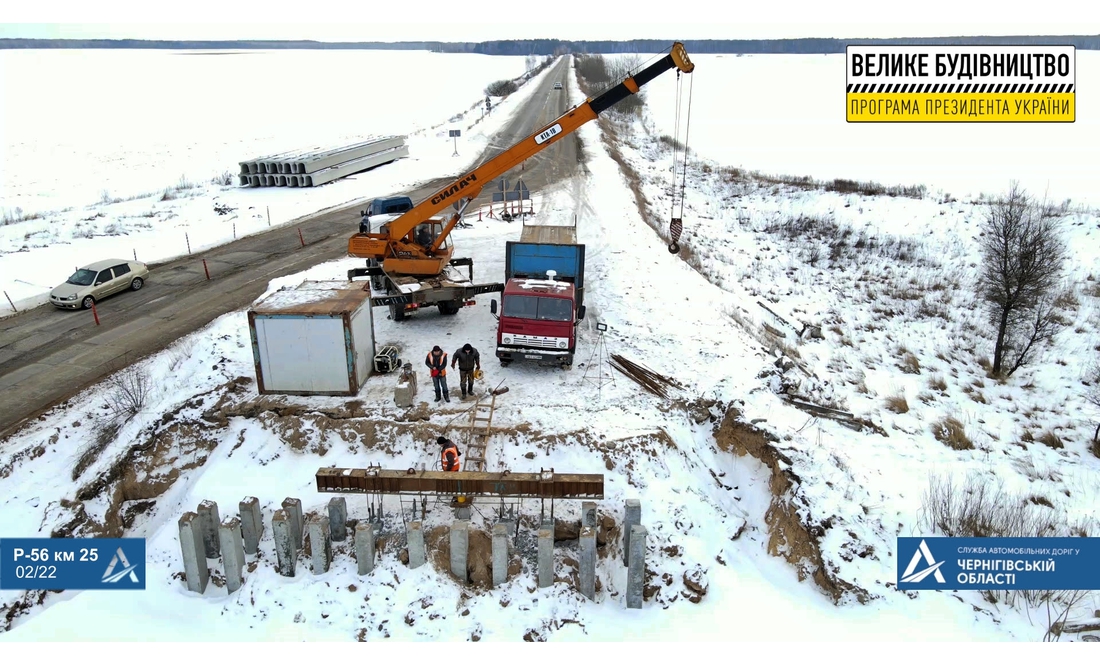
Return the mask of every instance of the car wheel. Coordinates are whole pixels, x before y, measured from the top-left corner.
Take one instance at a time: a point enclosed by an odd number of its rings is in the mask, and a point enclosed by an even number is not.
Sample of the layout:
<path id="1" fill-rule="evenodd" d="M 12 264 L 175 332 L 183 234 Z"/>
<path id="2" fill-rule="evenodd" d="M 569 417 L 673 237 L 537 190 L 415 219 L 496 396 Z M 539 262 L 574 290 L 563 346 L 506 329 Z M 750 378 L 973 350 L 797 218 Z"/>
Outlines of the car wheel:
<path id="1" fill-rule="evenodd" d="M 142 278 L 134 278 L 131 283 L 130 288 L 135 291 L 140 290 L 144 283 Z"/>
<path id="2" fill-rule="evenodd" d="M 91 296 L 86 296 L 82 302 L 82 309 L 90 309 L 93 305 L 95 303 L 95 299 Z"/>

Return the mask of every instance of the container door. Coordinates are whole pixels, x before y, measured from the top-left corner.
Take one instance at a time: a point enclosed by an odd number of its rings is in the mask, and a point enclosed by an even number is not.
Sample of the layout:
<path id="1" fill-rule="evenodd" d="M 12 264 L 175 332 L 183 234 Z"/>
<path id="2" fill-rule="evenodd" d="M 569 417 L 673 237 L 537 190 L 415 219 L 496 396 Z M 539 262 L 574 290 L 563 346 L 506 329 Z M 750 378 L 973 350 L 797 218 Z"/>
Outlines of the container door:
<path id="1" fill-rule="evenodd" d="M 374 356 L 376 352 L 374 337 L 372 309 L 368 300 L 351 317 L 351 328 L 355 353 L 355 363 L 356 373 L 359 383 L 358 388 L 362 386 L 368 376 L 373 372 Z"/>
<path id="2" fill-rule="evenodd" d="M 294 316 L 261 317 L 256 316 L 255 325 L 265 388 L 272 392 L 316 394 L 349 394 L 349 383 L 347 359 L 342 318 Z"/>

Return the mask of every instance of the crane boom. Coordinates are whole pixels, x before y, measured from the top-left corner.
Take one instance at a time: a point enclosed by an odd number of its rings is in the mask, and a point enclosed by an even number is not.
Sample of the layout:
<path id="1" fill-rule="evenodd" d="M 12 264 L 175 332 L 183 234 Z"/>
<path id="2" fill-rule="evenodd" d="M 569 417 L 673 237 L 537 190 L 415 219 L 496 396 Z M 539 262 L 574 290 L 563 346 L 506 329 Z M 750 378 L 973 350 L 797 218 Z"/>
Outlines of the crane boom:
<path id="1" fill-rule="evenodd" d="M 453 248 L 440 249 L 467 205 L 477 197 L 482 188 L 517 165 L 565 137 L 627 97 L 638 92 L 641 87 L 672 68 L 689 74 L 695 69 L 681 42 L 676 41 L 667 55 L 593 99 L 589 99 L 493 158 L 460 177 L 383 227 L 380 233 L 358 233 L 349 240 L 348 255 L 381 261 L 389 272 L 411 275 L 428 276 L 441 273 L 449 261 Z M 430 242 L 422 244 L 413 237 L 414 230 L 457 201 L 461 206 L 458 212 L 452 215 Z"/>

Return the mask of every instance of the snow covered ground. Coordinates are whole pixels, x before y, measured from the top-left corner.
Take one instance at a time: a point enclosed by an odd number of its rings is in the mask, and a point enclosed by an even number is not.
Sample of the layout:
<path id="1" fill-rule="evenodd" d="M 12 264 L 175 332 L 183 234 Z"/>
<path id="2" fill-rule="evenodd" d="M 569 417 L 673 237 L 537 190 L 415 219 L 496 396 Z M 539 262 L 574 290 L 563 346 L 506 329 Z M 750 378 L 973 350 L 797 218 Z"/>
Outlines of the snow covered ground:
<path id="1" fill-rule="evenodd" d="M 697 68 L 690 78 L 693 109 L 689 143 L 700 155 L 727 166 L 820 179 L 843 178 L 903 185 L 923 184 L 933 191 L 941 189 L 961 199 L 1004 190 L 1013 178 L 1038 195 L 1048 191 L 1055 202 L 1067 199 L 1100 207 L 1100 195 L 1093 175 L 1100 116 L 1091 111 L 1100 101 L 1100 51 L 1076 51 L 1077 121 L 1064 124 L 1038 123 L 845 123 L 845 55 L 692 55 Z M 660 131 L 671 135 L 675 126 L 674 77 L 659 77 L 647 86 L 650 116 Z"/>
<path id="2" fill-rule="evenodd" d="M 314 577 L 304 557 L 293 580 L 276 576 L 269 530 L 259 560 L 236 595 L 213 583 L 200 598 L 183 585 L 176 519 L 205 499 L 217 501 L 225 516 L 247 495 L 259 496 L 267 525 L 284 497 L 300 497 L 306 512 L 322 512 L 329 496 L 315 492 L 313 474 L 321 466 L 430 467 L 437 457 L 433 438 L 461 421 L 466 403 L 434 404 L 422 371 L 419 397 L 430 403 L 407 412 L 392 405 L 395 376 L 373 376 L 357 398 L 257 398 L 245 312 L 230 313 L 142 364 L 157 386 L 147 405 L 71 483 L 40 480 L 72 478 L 79 456 L 93 442 L 106 393 L 88 390 L 6 443 L 0 454 L 0 520 L 6 536 L 45 536 L 85 513 L 90 533 L 120 532 L 148 539 L 148 589 L 132 593 L 69 592 L 27 597 L 28 612 L 15 611 L 7 641 L 147 639 L 168 640 L 581 640 L 1028 641 L 1042 639 L 1045 623 L 974 593 L 897 593 L 894 538 L 919 533 L 920 496 L 932 471 L 994 475 L 1028 496 L 1042 497 L 1071 521 L 1095 519 L 1100 463 L 1086 448 L 1090 432 L 1075 359 L 1096 346 L 1098 216 L 1085 210 L 1070 217 L 1076 303 L 1064 303 L 1073 323 L 1050 353 L 1003 385 L 986 377 L 977 362 L 989 347 L 978 335 L 979 313 L 966 288 L 973 278 L 974 236 L 981 210 L 967 201 L 841 195 L 749 180 L 714 163 L 692 170 L 685 208 L 685 260 L 671 254 L 649 224 L 664 227 L 670 156 L 639 122 L 613 140 L 639 174 L 653 212 L 641 215 L 622 172 L 605 148 L 598 123 L 581 128 L 587 174 L 538 195 L 537 216 L 543 224 L 579 219 L 579 240 L 587 245 L 588 316 L 580 328 L 580 351 L 572 372 L 518 364 L 501 369 L 492 357 L 495 327 L 486 299 L 450 318 L 427 311 L 397 325 L 376 310 L 376 340 L 396 344 L 415 368 L 434 343 L 452 352 L 468 341 L 481 351 L 487 389 L 505 382 L 487 454 L 488 468 L 605 474 L 606 496 L 599 511 L 619 521 L 627 498 L 640 498 L 649 540 L 646 610 L 627 611 L 620 539 L 612 532 L 596 566 L 601 589 L 592 603 L 572 589 L 572 543 L 558 544 L 555 586 L 536 590 L 530 523 L 516 545 L 521 571 L 499 590 L 466 589 L 432 565 L 410 571 L 399 559 L 401 526 L 397 501 L 387 502 L 389 540 L 372 575 L 360 578 L 350 555 L 339 546 L 332 571 Z M 773 554 L 777 472 L 759 459 L 732 453 L 727 408 L 775 436 L 782 466 L 801 480 L 787 489 L 786 554 L 806 551 L 796 526 L 814 527 L 820 559 L 832 577 L 851 586 L 834 601 L 797 563 Z M 503 242 L 520 238 L 519 224 L 487 220 L 453 233 L 460 254 L 472 256 L 486 280 L 503 274 Z M 824 339 L 803 342 L 788 334 L 788 354 L 810 373 L 778 369 L 761 324 L 784 328 L 757 300 L 794 325 L 803 320 L 822 326 Z M 796 382 L 800 392 L 872 421 L 886 434 L 855 431 L 788 406 L 777 391 Z M 601 349 L 647 365 L 683 384 L 666 400 L 649 394 L 599 361 Z M 956 452 L 935 439 L 929 425 L 947 414 L 961 419 L 975 448 Z M 309 279 L 341 279 L 359 259 L 334 261 L 272 283 L 268 292 Z M 1023 431 L 1057 433 L 1062 449 L 1025 439 Z M 426 531 L 449 523 L 451 510 L 430 508 Z M 886 411 L 885 398 L 903 394 L 907 413 Z M 560 502 L 557 517 L 577 518 L 580 502 Z M 704 582 L 706 593 L 694 603 L 684 577 Z M 365 517 L 366 501 L 349 495 L 350 517 Z M 392 185 L 435 175 L 441 160 Z M 813 216 L 815 224 L 791 233 L 793 220 Z M 0 606 L 25 600 L 20 593 L 2 592 Z M 581 101 L 575 79 L 566 84 L 574 101 Z M 523 513 L 534 519 L 539 504 L 528 502 Z M 695 118 L 713 112 L 697 104 Z M 601 341 L 595 323 L 609 325 Z M 1097 609 L 1093 598 L 1079 612 Z"/>
<path id="3" fill-rule="evenodd" d="M 80 266 L 107 257 L 159 262 L 204 249 L 329 208 L 407 188 L 424 178 L 455 172 L 467 166 L 535 86 L 524 85 L 484 118 L 484 87 L 495 80 L 516 78 L 524 73 L 523 58 L 413 52 L 307 52 L 189 53 L 94 50 L 90 51 L 0 51 L 4 88 L 0 143 L 5 164 L 0 192 L 0 286 L 21 310 L 46 302 L 48 293 Z M 238 188 L 238 162 L 291 149 L 347 145 L 372 135 L 405 135 L 410 157 L 315 188 Z M 160 76 L 178 81 L 158 104 L 152 121 L 148 88 L 128 83 Z M 71 114 L 72 97 L 94 100 L 84 114 Z M 413 86 L 417 103 L 395 103 Z M 448 129 L 461 129 L 457 156 Z M 287 76 L 295 81 L 293 97 L 283 92 Z M 53 86 L 35 85 L 44 78 L 59 82 Z M 13 313 L 4 299 L 0 317 Z M 232 209 L 224 215 L 215 211 L 216 204 Z M 36 95 L 45 97 L 33 105 L 24 101 Z M 112 72 L 105 81 L 98 72 Z"/>

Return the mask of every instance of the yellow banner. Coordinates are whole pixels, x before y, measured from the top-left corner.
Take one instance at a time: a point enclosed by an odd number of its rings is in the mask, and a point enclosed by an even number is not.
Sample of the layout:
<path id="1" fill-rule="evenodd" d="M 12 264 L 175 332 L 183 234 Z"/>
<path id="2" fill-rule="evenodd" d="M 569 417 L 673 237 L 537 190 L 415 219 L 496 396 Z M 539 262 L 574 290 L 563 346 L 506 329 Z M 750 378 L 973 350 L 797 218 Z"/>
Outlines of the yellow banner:
<path id="1" fill-rule="evenodd" d="M 1073 123 L 1075 119 L 1075 93 L 1022 94 L 998 93 L 846 93 L 847 122 L 1044 122 Z"/>

